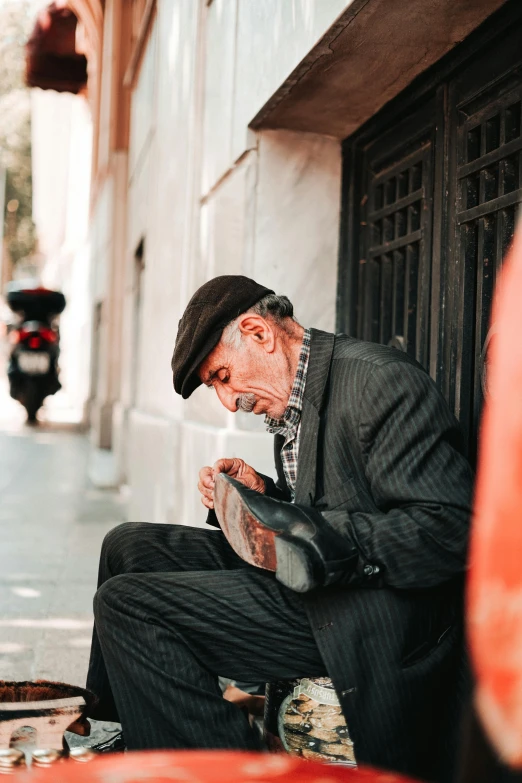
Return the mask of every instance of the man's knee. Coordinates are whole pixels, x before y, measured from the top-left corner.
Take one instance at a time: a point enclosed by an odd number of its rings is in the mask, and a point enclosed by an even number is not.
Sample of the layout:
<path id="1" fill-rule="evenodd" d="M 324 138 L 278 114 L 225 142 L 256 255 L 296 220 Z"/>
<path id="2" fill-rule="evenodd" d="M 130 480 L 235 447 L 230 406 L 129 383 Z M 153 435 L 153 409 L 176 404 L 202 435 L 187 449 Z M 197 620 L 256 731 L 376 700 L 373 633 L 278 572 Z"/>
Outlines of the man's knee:
<path id="1" fill-rule="evenodd" d="M 117 565 L 125 562 L 127 554 L 135 548 L 137 539 L 141 538 L 143 532 L 147 527 L 148 523 L 130 522 L 124 522 L 111 529 L 105 536 L 102 544 L 101 553 L 101 559 L 107 563 L 113 573 L 117 573 L 119 569 Z"/>
<path id="2" fill-rule="evenodd" d="M 98 588 L 94 596 L 93 603 L 93 608 L 95 620 L 97 627 L 103 624 L 103 621 L 110 612 L 118 609 L 122 601 L 124 601 L 127 588 L 128 577 L 125 575 L 117 575 L 109 579 Z"/>

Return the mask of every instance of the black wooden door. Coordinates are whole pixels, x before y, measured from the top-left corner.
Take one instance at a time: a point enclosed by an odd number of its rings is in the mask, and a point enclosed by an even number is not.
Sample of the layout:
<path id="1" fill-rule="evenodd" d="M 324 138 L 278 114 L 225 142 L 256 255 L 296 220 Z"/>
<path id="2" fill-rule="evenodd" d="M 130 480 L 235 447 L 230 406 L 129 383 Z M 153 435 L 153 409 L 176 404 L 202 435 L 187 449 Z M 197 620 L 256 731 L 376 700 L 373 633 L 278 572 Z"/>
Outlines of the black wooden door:
<path id="1" fill-rule="evenodd" d="M 419 111 L 407 116 L 393 128 L 379 136 L 363 149 L 363 194 L 360 207 L 360 227 L 356 313 L 356 332 L 362 339 L 390 344 L 409 353 L 423 363 L 427 362 L 429 318 L 429 298 L 431 267 L 431 234 L 433 191 L 434 103 L 430 102 Z"/>
<path id="2" fill-rule="evenodd" d="M 449 213 L 449 240 L 454 249 L 453 262 L 448 264 L 447 306 L 447 337 L 444 347 L 448 371 L 445 377 L 445 391 L 465 429 L 471 435 L 470 450 L 473 455 L 485 387 L 482 381 L 484 347 L 491 327 L 490 316 L 495 280 L 513 235 L 518 207 L 522 200 L 520 169 L 522 146 L 521 125 L 522 73 L 522 34 L 519 26 L 505 35 L 499 43 L 484 50 L 450 84 L 449 94 L 451 111 L 449 123 L 451 157 L 450 166 L 449 201 L 456 206 Z"/>
<path id="3" fill-rule="evenodd" d="M 343 214 L 340 257 L 338 328 L 363 339 L 386 343 L 408 352 L 429 370 L 460 419 L 466 434 L 470 456 L 474 458 L 480 413 L 484 395 L 484 350 L 488 342 L 490 311 L 495 279 L 514 232 L 517 209 L 522 200 L 522 147 L 521 124 L 522 77 L 522 4 L 510 2 L 498 15 L 344 143 Z"/>

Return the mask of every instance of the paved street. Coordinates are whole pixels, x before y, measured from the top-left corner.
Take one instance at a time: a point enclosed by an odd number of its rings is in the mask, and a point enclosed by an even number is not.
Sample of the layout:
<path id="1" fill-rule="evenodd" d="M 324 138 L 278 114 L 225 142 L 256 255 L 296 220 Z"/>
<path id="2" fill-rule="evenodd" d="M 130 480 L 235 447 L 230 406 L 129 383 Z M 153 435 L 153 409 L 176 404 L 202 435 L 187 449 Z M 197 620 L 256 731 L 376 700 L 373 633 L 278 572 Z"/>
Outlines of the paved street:
<path id="1" fill-rule="evenodd" d="M 58 398 L 54 418 L 63 420 L 52 423 L 53 410 L 43 415 L 44 423 L 36 428 L 25 427 L 23 410 L 8 397 L 2 375 L 0 382 L 0 678 L 17 680 L 43 678 L 59 680 L 74 684 L 84 685 L 92 625 L 92 599 L 95 588 L 99 548 L 105 532 L 124 519 L 124 505 L 118 492 L 93 488 L 87 477 L 89 442 L 75 425 L 63 421 L 67 416 L 59 408 Z"/>

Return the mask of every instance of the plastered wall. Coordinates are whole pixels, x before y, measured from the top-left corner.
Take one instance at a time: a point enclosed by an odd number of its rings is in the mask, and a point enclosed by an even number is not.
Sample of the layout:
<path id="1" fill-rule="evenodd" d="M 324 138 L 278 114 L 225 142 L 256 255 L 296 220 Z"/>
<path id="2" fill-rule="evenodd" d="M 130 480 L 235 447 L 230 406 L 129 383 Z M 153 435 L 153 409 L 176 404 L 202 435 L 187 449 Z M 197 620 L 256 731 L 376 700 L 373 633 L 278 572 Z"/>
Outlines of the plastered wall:
<path id="1" fill-rule="evenodd" d="M 330 137 L 276 130 L 253 133 L 247 123 L 348 4 L 337 0 L 293 0 L 260 4 L 215 0 L 209 5 L 191 0 L 159 0 L 157 15 L 132 98 L 127 200 L 127 249 L 123 279 L 124 301 L 121 394 L 112 419 L 122 475 L 130 489 L 130 519 L 202 525 L 206 517 L 196 489 L 198 468 L 222 456 L 242 456 L 264 472 L 272 472 L 272 441 L 257 418 L 227 413 L 208 389 L 199 389 L 186 403 L 173 393 L 170 362 L 179 317 L 197 286 L 216 274 L 248 274 L 294 300 L 296 314 L 303 324 L 331 330 L 334 325 L 340 200 L 340 144 Z M 145 247 L 137 344 L 131 337 L 136 320 L 134 252 L 142 239 Z"/>

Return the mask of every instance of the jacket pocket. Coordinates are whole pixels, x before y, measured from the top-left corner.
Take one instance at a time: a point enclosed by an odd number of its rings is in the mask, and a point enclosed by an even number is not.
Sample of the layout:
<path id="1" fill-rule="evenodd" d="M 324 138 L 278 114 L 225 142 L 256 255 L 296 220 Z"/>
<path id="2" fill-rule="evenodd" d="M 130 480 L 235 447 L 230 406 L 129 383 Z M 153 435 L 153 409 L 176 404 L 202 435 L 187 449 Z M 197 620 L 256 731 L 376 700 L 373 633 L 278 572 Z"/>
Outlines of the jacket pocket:
<path id="1" fill-rule="evenodd" d="M 457 627 L 452 624 L 443 630 L 435 642 L 431 640 L 423 642 L 407 654 L 401 661 L 401 667 L 404 669 L 409 668 L 422 662 L 434 655 L 438 651 L 450 647 L 455 635 L 452 631 Z"/>
<path id="2" fill-rule="evenodd" d="M 337 508 L 343 504 L 349 501 L 358 494 L 358 489 L 354 480 L 348 479 L 341 484 L 328 491 L 320 498 L 314 501 L 314 506 L 318 511 L 325 510 L 332 510 Z"/>

